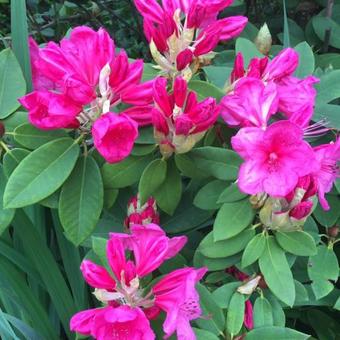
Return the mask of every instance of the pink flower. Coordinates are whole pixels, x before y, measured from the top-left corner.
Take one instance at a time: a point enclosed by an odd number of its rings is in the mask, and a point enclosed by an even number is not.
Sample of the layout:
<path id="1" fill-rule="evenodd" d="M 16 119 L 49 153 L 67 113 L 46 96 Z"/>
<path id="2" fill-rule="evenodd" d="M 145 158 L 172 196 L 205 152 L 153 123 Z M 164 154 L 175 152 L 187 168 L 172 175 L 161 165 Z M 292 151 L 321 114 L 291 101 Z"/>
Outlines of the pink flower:
<path id="1" fill-rule="evenodd" d="M 160 146 L 162 154 L 167 156 L 172 154 L 172 152 L 183 153 L 189 151 L 195 144 L 199 140 L 203 137 L 205 133 L 216 121 L 219 113 L 219 109 L 214 98 L 208 98 L 198 103 L 196 93 L 188 90 L 186 81 L 180 77 L 175 78 L 173 94 L 167 94 L 167 79 L 159 77 L 155 80 L 154 87 L 154 92 L 155 108 L 153 111 L 153 123 L 155 130 L 155 137 Z"/>
<path id="2" fill-rule="evenodd" d="M 82 108 L 68 97 L 62 94 L 44 91 L 35 91 L 19 99 L 20 104 L 29 111 L 29 121 L 38 128 L 46 130 L 60 128 L 75 128 L 79 127 L 79 122 L 77 119 L 77 115 L 81 112 Z"/>
<path id="3" fill-rule="evenodd" d="M 143 206 L 140 205 L 140 201 L 137 194 L 137 196 L 132 197 L 128 203 L 128 213 L 126 218 L 123 224 L 128 228 L 135 224 L 140 225 L 146 225 L 152 223 L 159 224 L 159 215 L 157 211 L 157 207 L 156 202 L 154 198 L 150 197 L 147 201 Z"/>
<path id="4" fill-rule="evenodd" d="M 336 141 L 329 144 L 324 144 L 314 148 L 314 152 L 318 165 L 318 169 L 312 173 L 317 183 L 319 201 L 323 209 L 327 210 L 331 209 L 325 197 L 325 193 L 330 192 L 335 181 L 340 175 L 339 167 L 340 155 L 340 137 Z"/>
<path id="5" fill-rule="evenodd" d="M 140 308 L 132 308 L 128 306 L 121 306 L 117 307 L 107 306 L 108 307 L 84 311 L 73 316 L 70 322 L 70 327 L 72 331 L 75 331 L 85 335 L 90 335 L 96 339 L 101 340 L 106 340 L 110 339 L 114 340 L 151 340 L 155 339 L 155 335 L 150 326 L 149 320 L 148 320 L 143 312 Z"/>
<path id="6" fill-rule="evenodd" d="M 222 10 L 231 4 L 232 0 L 215 0 L 211 1 L 199 0 L 188 1 L 174 0 L 170 0 L 162 1 L 162 6 L 155 0 L 134 0 L 135 4 L 138 10 L 144 18 L 144 29 L 145 35 L 150 44 L 151 52 L 155 60 L 166 72 L 171 73 L 184 70 L 198 57 L 206 54 L 212 51 L 221 40 L 227 40 L 239 35 L 247 23 L 247 18 L 240 16 L 231 17 L 218 20 L 217 17 Z"/>
<path id="7" fill-rule="evenodd" d="M 198 270 L 191 268 L 184 268 L 176 270 L 162 278 L 152 289 L 152 291 L 155 296 L 155 305 L 167 313 L 166 319 L 163 325 L 164 332 L 166 333 L 166 338 L 170 337 L 175 332 L 177 332 L 177 339 L 182 340 L 192 340 L 196 339 L 195 335 L 190 325 L 190 321 L 200 317 L 202 313 L 199 303 L 199 296 L 195 288 L 195 286 L 208 270 L 204 268 Z"/>
<path id="8" fill-rule="evenodd" d="M 289 120 L 303 128 L 308 126 L 314 111 L 314 104 L 316 95 L 316 91 L 312 85 L 316 83 L 320 80 L 312 76 L 310 76 L 301 80 L 294 77 L 287 77 L 278 82 L 279 106 L 279 110 L 285 114 Z"/>
<path id="9" fill-rule="evenodd" d="M 318 167 L 317 165 L 313 151 L 309 144 L 303 140 L 303 130 L 296 125 L 288 121 L 280 121 L 271 125 L 264 131 L 258 128 L 243 128 L 232 139 L 232 143 L 233 149 L 237 152 L 245 159 L 245 163 L 241 165 L 238 182 L 240 189 L 244 192 L 250 194 L 255 194 L 264 192 L 274 197 L 287 195 L 297 184 L 299 177 L 309 174 Z"/>
<path id="10" fill-rule="evenodd" d="M 134 143 L 138 136 L 138 128 L 137 123 L 124 114 L 117 114 L 110 112 L 103 115 L 95 121 L 92 127 L 92 133 L 95 146 L 101 155 L 110 163 L 118 162 L 127 157 L 131 153 Z"/>
<path id="11" fill-rule="evenodd" d="M 277 92 L 275 84 L 271 83 L 266 86 L 261 80 L 254 78 L 247 77 L 239 80 L 236 84 L 232 92 L 223 98 L 221 102 L 221 115 L 225 122 L 231 126 L 253 126 L 265 128 L 270 117 L 277 112 L 278 104 Z"/>

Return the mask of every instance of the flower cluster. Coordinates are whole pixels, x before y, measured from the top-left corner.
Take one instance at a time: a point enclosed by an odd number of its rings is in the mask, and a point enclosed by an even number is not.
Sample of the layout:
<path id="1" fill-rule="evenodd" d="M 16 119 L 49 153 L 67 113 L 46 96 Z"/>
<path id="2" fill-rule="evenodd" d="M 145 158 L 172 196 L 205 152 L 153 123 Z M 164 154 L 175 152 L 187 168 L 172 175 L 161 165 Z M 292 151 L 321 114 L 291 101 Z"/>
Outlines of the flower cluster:
<path id="1" fill-rule="evenodd" d="M 155 107 L 152 112 L 152 119 L 154 127 L 155 140 L 159 144 L 161 153 L 166 157 L 170 157 L 173 152 L 180 153 L 185 153 L 192 149 L 195 144 L 201 139 L 209 128 L 214 124 L 218 117 L 219 113 L 219 108 L 216 103 L 215 99 L 210 97 L 198 103 L 196 92 L 188 91 L 187 83 L 181 76 L 175 78 L 173 85 L 173 93 L 167 94 L 167 82 L 166 78 L 160 77 L 155 80 L 154 87 L 154 95 Z"/>
<path id="2" fill-rule="evenodd" d="M 210 54 L 220 41 L 228 40 L 240 34 L 247 23 L 247 18 L 242 16 L 235 16 L 217 20 L 218 14 L 232 3 L 232 0 L 162 0 L 162 6 L 155 0 L 134 0 L 135 4 L 137 8 L 144 18 L 144 30 L 146 37 L 150 43 L 150 49 L 155 61 L 166 74 L 171 76 L 180 73 L 188 78 L 194 73 L 201 61 Z"/>
<path id="3" fill-rule="evenodd" d="M 110 339 L 139 339 L 150 340 L 155 339 L 155 335 L 150 326 L 149 320 L 155 319 L 161 311 L 167 313 L 163 328 L 167 338 L 177 331 L 177 339 L 196 339 L 189 321 L 201 316 L 198 293 L 195 288 L 196 283 L 201 279 L 206 272 L 206 268 L 196 269 L 190 267 L 176 270 L 164 276 L 148 290 L 142 286 L 141 279 L 152 273 L 163 263 L 177 254 L 183 247 L 187 240 L 185 236 L 168 238 L 158 225 L 152 224 L 143 226 L 134 224 L 130 227 L 131 234 L 112 233 L 107 244 L 107 259 L 110 270 L 96 264 L 88 260 L 84 260 L 81 265 L 81 270 L 85 279 L 89 285 L 95 289 L 94 296 L 103 303 L 103 307 L 82 311 L 73 316 L 70 322 L 70 326 L 72 330 L 84 335 L 90 335 L 99 340 Z"/>
<path id="4" fill-rule="evenodd" d="M 331 190 L 333 183 L 339 175 L 337 164 L 340 158 L 340 140 L 313 148 L 306 140 L 306 136 L 312 136 L 329 130 L 319 123 L 310 125 L 313 113 L 316 92 L 312 85 L 319 80 L 311 76 L 304 79 L 298 79 L 292 75 L 298 66 L 298 54 L 293 50 L 289 48 L 282 51 L 271 62 L 267 57 L 251 59 L 248 70 L 244 70 L 242 54 L 237 55 L 227 94 L 221 101 L 221 114 L 226 123 L 233 127 L 242 127 L 232 139 L 232 147 L 245 161 L 241 166 L 239 173 L 238 183 L 241 190 L 246 193 L 267 198 L 261 214 L 262 221 L 267 225 L 278 228 L 285 226 L 290 228 L 303 223 L 312 210 L 314 203 L 314 198 L 317 192 L 321 206 L 327 210 L 329 206 L 324 195 Z"/>
<path id="5" fill-rule="evenodd" d="M 59 45 L 51 41 L 44 47 L 40 49 L 31 38 L 30 45 L 34 91 L 20 99 L 21 104 L 29 111 L 29 119 L 32 124 L 41 129 L 80 129 L 83 133 L 92 132 L 93 142 L 97 149 L 108 162 L 117 162 L 128 156 L 138 135 L 138 125 L 145 125 L 151 123 L 152 81 L 141 83 L 143 63 L 140 59 L 130 64 L 127 54 L 122 50 L 116 55 L 115 44 L 104 29 L 100 29 L 96 32 L 87 27 L 78 27 L 72 30 L 69 38 L 62 39 Z M 125 110 L 118 114 L 113 111 L 121 103 L 130 106 Z"/>

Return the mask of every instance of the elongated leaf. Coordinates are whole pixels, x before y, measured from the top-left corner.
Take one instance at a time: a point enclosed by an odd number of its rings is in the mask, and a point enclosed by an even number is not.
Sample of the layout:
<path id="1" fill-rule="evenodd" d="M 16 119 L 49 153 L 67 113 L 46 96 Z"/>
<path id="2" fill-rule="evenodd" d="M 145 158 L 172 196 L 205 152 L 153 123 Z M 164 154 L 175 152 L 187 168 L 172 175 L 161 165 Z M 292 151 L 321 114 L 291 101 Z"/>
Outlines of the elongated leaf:
<path id="1" fill-rule="evenodd" d="M 151 161 L 152 157 L 148 156 L 144 157 L 137 157 L 131 156 L 120 162 L 115 164 L 111 164 L 105 163 L 102 168 L 102 174 L 105 188 L 115 189 L 116 188 L 122 188 L 127 187 L 137 182 L 140 178 L 145 168 Z"/>
<path id="2" fill-rule="evenodd" d="M 17 148 L 7 151 L 3 158 L 3 166 L 4 174 L 5 174 L 8 179 L 14 170 L 25 157 L 29 155 L 30 152 L 28 150 Z"/>
<path id="3" fill-rule="evenodd" d="M 0 163 L 0 236 L 9 225 L 14 217 L 15 211 L 14 209 L 4 209 L 3 204 L 3 196 L 7 179 L 4 173 L 2 165 Z"/>
<path id="4" fill-rule="evenodd" d="M 193 328 L 194 332 L 196 336 L 197 340 L 218 340 L 219 338 L 215 335 L 212 333 L 208 331 L 196 328 Z"/>
<path id="5" fill-rule="evenodd" d="M 263 253 L 265 249 L 266 244 L 266 240 L 264 234 L 260 233 L 262 234 L 257 234 L 247 245 L 243 253 L 242 258 L 242 267 L 244 268 L 248 266 L 258 260 Z"/>
<path id="6" fill-rule="evenodd" d="M 317 253 L 316 245 L 313 237 L 303 231 L 283 232 L 278 231 L 275 235 L 276 240 L 283 249 L 295 255 L 302 256 L 311 256 Z"/>
<path id="7" fill-rule="evenodd" d="M 253 330 L 248 333 L 247 334 L 245 339 L 248 340 L 274 340 L 272 339 L 279 340 L 305 340 L 309 338 L 310 336 L 292 329 L 280 327 L 272 326 L 268 327 L 264 327 L 258 328 Z"/>
<path id="8" fill-rule="evenodd" d="M 219 101 L 225 94 L 221 89 L 212 84 L 198 80 L 193 80 L 189 82 L 189 89 L 195 91 L 198 95 L 198 100 L 202 100 L 208 97 L 212 97 Z"/>
<path id="9" fill-rule="evenodd" d="M 173 214 L 179 203 L 182 195 L 182 183 L 180 174 L 173 160 L 169 160 L 167 163 L 167 168 L 166 177 L 162 185 L 158 188 L 154 194 L 158 206 L 165 212 L 169 215 L 173 215 Z"/>
<path id="10" fill-rule="evenodd" d="M 254 327 L 256 328 L 268 326 L 272 326 L 273 325 L 273 321 L 272 308 L 270 303 L 266 298 L 262 297 L 258 297 L 255 302 L 254 307 L 253 313 L 254 317 Z"/>
<path id="11" fill-rule="evenodd" d="M 31 71 L 29 50 L 28 43 L 28 31 L 26 9 L 26 5 L 25 1 L 17 0 L 11 0 L 11 26 L 12 44 L 14 52 L 17 57 L 26 80 L 28 93 L 32 88 L 32 80 Z"/>
<path id="12" fill-rule="evenodd" d="M 243 193 L 241 193 L 236 183 L 232 183 L 230 186 L 225 189 L 224 190 L 219 197 L 217 201 L 217 203 L 230 203 L 238 201 L 243 199 L 247 197 L 247 195 Z"/>
<path id="13" fill-rule="evenodd" d="M 17 142 L 23 146 L 29 149 L 35 149 L 42 145 L 47 143 L 58 138 L 66 137 L 66 132 L 62 130 L 41 130 L 36 128 L 30 124 L 26 123 L 17 127 L 14 131 L 14 137 Z"/>
<path id="14" fill-rule="evenodd" d="M 240 37 L 236 40 L 235 50 L 236 54 L 238 53 L 242 53 L 244 59 L 244 63 L 246 67 L 248 66 L 249 62 L 252 58 L 257 57 L 262 58 L 263 56 L 257 48 L 255 44 L 251 41 L 247 39 Z"/>
<path id="15" fill-rule="evenodd" d="M 138 190 L 139 191 L 141 204 L 144 204 L 148 198 L 154 194 L 164 181 L 166 177 L 167 169 L 167 164 L 165 160 L 157 159 L 152 162 L 147 166 L 143 172 L 142 176 L 139 183 Z"/>
<path id="16" fill-rule="evenodd" d="M 212 296 L 215 301 L 218 305 L 219 307 L 224 309 L 228 308 L 231 298 L 236 291 L 236 289 L 243 283 L 239 282 L 231 282 L 217 288 L 212 294 Z"/>
<path id="17" fill-rule="evenodd" d="M 8 339 L 19 340 L 19 339 L 14 332 L 11 326 L 7 320 L 2 310 L 0 308 L 0 336 L 5 339 Z"/>
<path id="18" fill-rule="evenodd" d="M 317 100 L 317 105 L 321 104 L 325 104 L 328 103 L 333 100 L 340 97 L 340 83 L 337 82 L 336 79 L 339 79 L 340 74 L 340 70 L 336 70 L 326 73 L 320 77 L 320 82 L 314 86 L 317 90 L 317 95 L 316 102 Z"/>
<path id="19" fill-rule="evenodd" d="M 225 182 L 219 180 L 215 180 L 211 182 L 210 182 L 201 188 L 196 195 L 194 199 L 194 205 L 201 209 L 206 210 L 211 210 L 219 208 L 222 205 L 218 204 L 217 205 L 217 200 L 221 192 L 224 188 L 225 184 Z"/>
<path id="20" fill-rule="evenodd" d="M 232 203 L 224 203 L 217 215 L 215 221 L 213 229 L 214 241 L 219 241 L 232 238 L 237 235 L 247 227 L 249 226 L 253 219 L 255 213 L 248 199 Z"/>
<path id="21" fill-rule="evenodd" d="M 216 335 L 222 335 L 224 329 L 225 319 L 221 308 L 218 307 L 211 295 L 211 294 L 205 286 L 198 284 L 197 289 L 200 296 L 200 304 L 204 315 L 211 315 L 211 317 L 205 320 L 201 318 L 196 320 L 196 322 L 200 327 L 209 331 Z"/>
<path id="22" fill-rule="evenodd" d="M 295 72 L 295 76 L 301 78 L 303 78 L 311 74 L 313 74 L 315 67 L 315 60 L 313 52 L 310 46 L 307 42 L 301 42 L 294 48 L 299 54 L 299 63 L 298 67 Z"/>
<path id="23" fill-rule="evenodd" d="M 14 223 L 15 228 L 21 239 L 25 252 L 34 264 L 42 279 L 54 305 L 60 319 L 64 327 L 66 334 L 71 337 L 69 329 L 69 321 L 71 317 L 76 311 L 72 296 L 66 283 L 51 252 L 42 239 L 37 230 L 30 221 L 23 211 L 17 211 Z"/>
<path id="24" fill-rule="evenodd" d="M 90 236 L 97 224 L 103 207 L 103 184 L 100 171 L 97 164 L 93 158 L 84 156 L 78 159 L 77 163 L 70 176 L 64 184 L 62 188 L 59 203 L 59 217 L 66 234 L 67 238 L 77 246 Z"/>
<path id="25" fill-rule="evenodd" d="M 244 295 L 237 292 L 235 292 L 232 296 L 228 307 L 227 320 L 227 330 L 232 336 L 238 334 L 242 327 L 244 318 L 245 306 L 245 297 Z"/>
<path id="26" fill-rule="evenodd" d="M 283 44 L 284 48 L 286 48 L 290 47 L 290 36 L 289 31 L 288 18 L 286 8 L 286 2 L 287 1 L 283 0 L 283 7 L 284 23 L 283 40 Z"/>
<path id="27" fill-rule="evenodd" d="M 43 337 L 39 334 L 32 328 L 25 323 L 18 319 L 8 314 L 6 314 L 4 313 L 5 318 L 23 335 L 25 339 L 34 340 L 43 340 Z"/>
<path id="28" fill-rule="evenodd" d="M 268 286 L 273 293 L 275 295 L 282 301 L 286 303 L 287 305 L 292 306 L 295 300 L 295 288 L 292 273 L 288 264 L 285 254 L 282 249 L 278 246 L 274 238 L 271 235 L 267 240 L 265 249 L 259 260 L 260 269 Z"/>
<path id="29" fill-rule="evenodd" d="M 62 138 L 48 143 L 40 147 L 25 158 L 15 169 L 10 177 L 6 186 L 4 197 L 4 205 L 9 208 L 16 208 L 21 207 L 35 203 L 50 195 L 60 187 L 70 174 L 74 166 L 79 153 L 79 147 L 71 138 Z"/>
<path id="30" fill-rule="evenodd" d="M 17 99 L 25 94 L 26 86 L 24 78 L 21 71 L 20 66 L 13 53 L 10 49 L 4 49 L 0 54 L 0 119 L 5 118 L 19 108 L 20 104 Z"/>
<path id="31" fill-rule="evenodd" d="M 199 249 L 205 257 L 218 258 L 227 257 L 236 254 L 245 248 L 249 241 L 254 237 L 255 231 L 251 229 L 248 229 L 241 232 L 241 233 L 234 237 L 226 240 L 214 242 L 213 237 L 213 233 L 211 232 L 203 239 L 199 247 Z"/>

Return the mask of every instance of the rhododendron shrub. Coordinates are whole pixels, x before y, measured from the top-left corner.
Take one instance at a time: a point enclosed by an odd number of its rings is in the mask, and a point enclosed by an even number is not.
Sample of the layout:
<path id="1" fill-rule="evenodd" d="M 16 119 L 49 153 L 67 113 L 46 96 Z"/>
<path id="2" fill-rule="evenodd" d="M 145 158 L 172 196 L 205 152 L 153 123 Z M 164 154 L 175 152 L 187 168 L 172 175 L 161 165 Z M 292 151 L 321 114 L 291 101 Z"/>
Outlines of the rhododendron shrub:
<path id="1" fill-rule="evenodd" d="M 340 159 L 339 118 L 339 70 L 316 68 L 315 58 L 319 52 L 304 42 L 294 46 L 273 45 L 267 25 L 252 40 L 244 38 L 255 29 L 243 15 L 226 16 L 234 9 L 230 0 L 134 0 L 135 10 L 140 14 L 153 63 L 131 59 L 120 47 L 119 37 L 111 37 L 105 28 L 75 27 L 63 38 L 40 45 L 31 37 L 22 41 L 24 58 L 8 49 L 0 52 L 0 272 L 1 338 L 54 339 L 92 338 L 101 340 L 206 339 L 305 339 L 309 337 L 333 339 L 339 334 L 338 313 L 340 309 L 338 256 L 340 213 L 339 163 Z"/>

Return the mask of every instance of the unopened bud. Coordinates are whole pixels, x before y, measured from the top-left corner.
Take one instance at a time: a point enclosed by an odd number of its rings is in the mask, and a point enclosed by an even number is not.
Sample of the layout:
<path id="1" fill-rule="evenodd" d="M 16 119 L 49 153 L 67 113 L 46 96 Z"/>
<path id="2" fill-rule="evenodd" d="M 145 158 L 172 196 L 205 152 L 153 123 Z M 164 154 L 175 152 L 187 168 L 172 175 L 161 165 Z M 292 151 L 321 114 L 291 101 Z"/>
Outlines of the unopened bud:
<path id="1" fill-rule="evenodd" d="M 0 138 L 2 138 L 5 133 L 5 128 L 2 122 L 0 122 Z"/>
<path id="2" fill-rule="evenodd" d="M 266 23 L 260 28 L 260 29 L 257 36 L 255 40 L 255 44 L 257 48 L 262 54 L 267 55 L 268 55 L 272 45 L 272 38 L 268 27 Z"/>
<path id="3" fill-rule="evenodd" d="M 256 276 L 256 277 L 248 281 L 242 285 L 237 288 L 237 292 L 238 292 L 245 295 L 249 295 L 253 293 L 258 285 L 260 280 L 261 280 L 261 276 Z"/>
<path id="4" fill-rule="evenodd" d="M 332 227 L 327 229 L 327 233 L 330 237 L 335 238 L 338 236 L 339 232 L 339 228 L 338 226 L 334 226 Z"/>
<path id="5" fill-rule="evenodd" d="M 261 278 L 258 285 L 261 289 L 265 289 L 269 287 L 268 286 L 266 282 L 262 276 Z"/>

